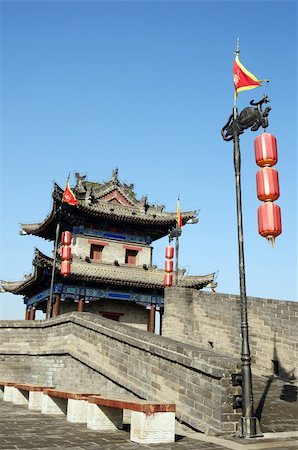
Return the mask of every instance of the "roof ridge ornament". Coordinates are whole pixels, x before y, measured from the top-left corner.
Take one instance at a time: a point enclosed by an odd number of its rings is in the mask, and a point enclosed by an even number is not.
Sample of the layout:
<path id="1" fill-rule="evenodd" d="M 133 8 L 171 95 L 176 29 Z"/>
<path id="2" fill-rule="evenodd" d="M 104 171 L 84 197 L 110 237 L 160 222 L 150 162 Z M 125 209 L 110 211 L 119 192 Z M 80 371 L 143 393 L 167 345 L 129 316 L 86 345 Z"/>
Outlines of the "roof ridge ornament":
<path id="1" fill-rule="evenodd" d="M 115 169 L 113 169 L 112 174 L 111 180 L 115 183 L 118 184 L 119 181 L 118 176 L 118 167 L 115 167 Z"/>
<path id="2" fill-rule="evenodd" d="M 79 172 L 74 172 L 74 174 L 76 178 L 76 182 L 75 189 L 77 193 L 84 193 L 86 192 L 86 188 L 84 187 L 83 182 L 86 178 L 87 175 L 86 174 L 82 175 L 81 176 Z"/>

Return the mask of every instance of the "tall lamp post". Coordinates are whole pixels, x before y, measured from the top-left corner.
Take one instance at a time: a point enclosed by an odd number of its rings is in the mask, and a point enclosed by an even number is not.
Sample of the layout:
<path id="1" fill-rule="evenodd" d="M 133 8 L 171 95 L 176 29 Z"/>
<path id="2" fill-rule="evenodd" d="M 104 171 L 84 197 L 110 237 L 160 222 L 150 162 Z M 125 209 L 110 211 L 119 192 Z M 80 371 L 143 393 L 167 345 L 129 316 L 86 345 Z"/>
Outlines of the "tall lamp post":
<path id="1" fill-rule="evenodd" d="M 241 171 L 240 134 L 244 133 L 244 130 L 250 128 L 252 132 L 257 130 L 261 127 L 266 128 L 268 125 L 268 115 L 271 108 L 267 107 L 263 112 L 262 105 L 269 102 L 268 96 L 264 96 L 262 100 L 256 103 L 252 101 L 249 103 L 253 106 L 245 108 L 239 115 L 236 105 L 226 124 L 221 131 L 222 136 L 225 141 L 233 141 L 235 178 L 236 190 L 237 220 L 238 242 L 239 268 L 240 297 L 241 305 L 241 329 L 242 345 L 241 349 L 242 383 L 242 415 L 240 423 L 240 437 L 254 437 L 262 435 L 260 432 L 259 421 L 254 415 L 253 395 L 252 388 L 251 357 L 249 343 L 249 332 L 247 312 L 247 303 L 245 273 L 244 248 L 242 213 L 241 186 Z"/>

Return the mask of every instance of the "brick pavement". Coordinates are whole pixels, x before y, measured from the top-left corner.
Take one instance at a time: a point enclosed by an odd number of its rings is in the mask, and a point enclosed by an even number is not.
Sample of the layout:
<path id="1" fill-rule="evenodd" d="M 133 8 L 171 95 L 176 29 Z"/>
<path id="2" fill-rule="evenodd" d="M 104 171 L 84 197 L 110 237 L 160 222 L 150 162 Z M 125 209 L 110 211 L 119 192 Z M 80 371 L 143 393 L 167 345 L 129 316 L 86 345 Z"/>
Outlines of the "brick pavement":
<path id="1" fill-rule="evenodd" d="M 130 450 L 155 448 L 167 450 L 200 449 L 205 450 L 223 450 L 223 447 L 215 444 L 203 443 L 198 447 L 197 441 L 193 439 L 185 437 L 181 439 L 178 437 L 176 444 L 166 444 L 142 445 L 130 442 L 128 432 L 120 430 L 116 432 L 105 433 L 101 433 L 90 430 L 83 424 L 75 424 L 67 422 L 65 417 L 46 416 L 37 411 L 32 411 L 24 406 L 17 406 L 0 400 L 0 415 L 1 419 L 0 432 L 0 450 L 21 449 L 40 449 L 44 450 L 55 449 L 89 450 L 98 449 L 108 450 L 113 449 L 121 449 Z"/>
<path id="2" fill-rule="evenodd" d="M 95 449 L 110 450 L 114 449 L 133 450 L 139 449 L 182 450 L 222 450 L 226 449 L 235 450 L 270 450 L 274 449 L 285 450 L 298 450 L 298 436 L 285 439 L 263 439 L 243 440 L 235 438 L 226 440 L 214 437 L 209 437 L 196 432 L 180 433 L 186 436 L 177 436 L 176 443 L 168 444 L 142 445 L 130 442 L 128 432 L 120 430 L 116 432 L 102 433 L 89 430 L 84 424 L 75 424 L 67 422 L 65 417 L 46 416 L 37 411 L 30 411 L 26 406 L 17 406 L 0 400 L 0 450 L 23 450 L 27 449 L 40 450 L 70 449 L 75 450 L 91 450 Z"/>

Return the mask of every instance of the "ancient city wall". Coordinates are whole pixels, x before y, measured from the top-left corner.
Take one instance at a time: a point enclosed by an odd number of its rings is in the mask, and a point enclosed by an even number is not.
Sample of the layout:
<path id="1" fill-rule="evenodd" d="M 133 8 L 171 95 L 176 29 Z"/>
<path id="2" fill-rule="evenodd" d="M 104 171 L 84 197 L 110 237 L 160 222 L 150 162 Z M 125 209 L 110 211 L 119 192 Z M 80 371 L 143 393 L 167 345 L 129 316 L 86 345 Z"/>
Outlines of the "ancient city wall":
<path id="1" fill-rule="evenodd" d="M 101 388 L 106 391 L 125 394 L 126 391 L 90 367 L 82 364 L 68 354 L 53 354 L 49 355 L 45 354 L 38 355 L 30 354 L 24 354 L 16 356 L 11 354 L 9 355 L 0 355 L 0 380 L 13 380 L 37 384 L 41 384 L 45 386 L 54 386 L 58 389 L 69 389 L 80 390 L 83 385 L 85 392 L 100 393 Z"/>
<path id="2" fill-rule="evenodd" d="M 165 310 L 163 324 L 163 335 L 187 343 L 219 353 L 239 357 L 241 345 L 240 316 L 240 296 L 205 292 L 182 288 L 168 288 L 165 294 Z M 248 297 L 247 303 L 252 361 L 253 370 L 268 374 L 273 374 L 292 379 L 298 379 L 298 302 L 283 301 Z"/>
<path id="3" fill-rule="evenodd" d="M 177 418 L 196 429 L 210 434 L 234 432 L 240 415 L 234 412 L 232 405 L 232 397 L 239 388 L 232 386 L 231 375 L 239 370 L 236 360 L 216 353 L 149 333 L 87 313 L 70 313 L 45 321 L 0 321 L 0 374 L 2 378 L 9 379 L 17 378 L 22 381 L 52 382 L 60 387 L 76 385 L 84 390 L 93 387 L 102 394 L 115 389 L 124 390 L 142 398 L 162 402 L 175 402 L 177 407 Z"/>

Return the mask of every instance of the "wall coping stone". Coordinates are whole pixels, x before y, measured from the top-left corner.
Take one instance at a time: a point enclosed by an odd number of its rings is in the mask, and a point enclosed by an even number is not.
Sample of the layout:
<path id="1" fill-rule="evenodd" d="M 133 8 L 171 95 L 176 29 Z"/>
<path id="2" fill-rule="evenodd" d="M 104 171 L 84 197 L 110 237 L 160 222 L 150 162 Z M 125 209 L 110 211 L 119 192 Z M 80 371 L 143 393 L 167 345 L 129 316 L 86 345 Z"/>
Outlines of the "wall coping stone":
<path id="1" fill-rule="evenodd" d="M 144 351 L 158 355 L 164 358 L 205 373 L 212 377 L 219 378 L 227 376 L 227 370 L 229 374 L 240 367 L 240 363 L 239 359 L 206 350 L 190 344 L 185 344 L 170 338 L 160 336 L 120 323 L 109 320 L 91 313 L 79 312 L 71 312 L 48 320 L 30 321 L 25 320 L 11 321 L 0 321 L 0 328 L 18 328 L 29 329 L 54 327 L 67 324 L 75 324 L 94 331 L 143 350 Z M 56 354 L 65 354 L 70 352 L 67 346 L 59 349 Z M 48 353 L 45 349 L 42 354 L 53 354 L 52 350 Z M 31 354 L 29 349 L 23 353 Z"/>

